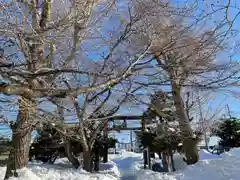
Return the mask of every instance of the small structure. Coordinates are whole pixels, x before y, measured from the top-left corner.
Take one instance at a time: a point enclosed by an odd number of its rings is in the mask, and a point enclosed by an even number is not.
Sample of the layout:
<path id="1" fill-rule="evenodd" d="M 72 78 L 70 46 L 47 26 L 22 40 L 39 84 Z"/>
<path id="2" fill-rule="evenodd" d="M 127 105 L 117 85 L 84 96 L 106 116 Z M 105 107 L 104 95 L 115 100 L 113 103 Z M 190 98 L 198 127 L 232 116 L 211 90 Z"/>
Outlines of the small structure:
<path id="1" fill-rule="evenodd" d="M 141 131 L 145 131 L 145 120 L 143 116 L 134 115 L 130 116 L 123 116 L 119 115 L 121 116 L 114 116 L 110 118 L 107 118 L 103 120 L 104 122 L 104 129 L 103 131 L 105 139 L 109 138 L 108 137 L 108 132 L 111 131 L 115 131 L 119 132 L 125 130 L 135 131 L 139 130 Z M 128 127 L 127 122 L 127 121 L 132 120 L 141 121 L 141 127 Z M 108 150 L 107 146 L 103 149 L 105 149 L 105 153 L 103 158 L 103 162 L 107 162 L 108 160 Z M 123 121 L 122 124 L 118 125 L 116 125 L 115 121 Z M 133 142 L 131 142 L 131 150 L 133 150 Z M 109 122 L 112 122 L 112 126 L 109 126 Z"/>

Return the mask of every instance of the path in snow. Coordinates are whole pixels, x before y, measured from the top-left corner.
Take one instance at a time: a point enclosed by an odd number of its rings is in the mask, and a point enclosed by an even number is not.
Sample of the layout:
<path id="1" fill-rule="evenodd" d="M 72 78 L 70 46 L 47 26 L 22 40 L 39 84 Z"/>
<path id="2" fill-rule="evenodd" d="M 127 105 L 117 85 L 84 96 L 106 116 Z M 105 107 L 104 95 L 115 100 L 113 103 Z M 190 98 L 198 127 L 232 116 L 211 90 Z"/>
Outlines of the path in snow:
<path id="1" fill-rule="evenodd" d="M 135 168 L 136 164 L 139 164 L 139 161 L 142 161 L 142 154 L 140 154 L 129 152 L 123 152 L 120 154 L 115 156 L 112 160 L 116 163 L 121 175 L 121 180 L 137 180 L 137 176 Z"/>
<path id="2" fill-rule="evenodd" d="M 135 175 L 125 175 L 127 176 L 123 176 L 122 175 L 121 180 L 137 180 L 137 176 Z"/>
<path id="3" fill-rule="evenodd" d="M 142 158 L 142 154 L 140 154 L 129 152 L 122 152 L 119 154 L 109 156 L 109 159 L 111 159 L 120 171 L 120 180 L 181 180 L 208 180 L 212 179 L 225 180 L 229 179 L 234 180 L 239 180 L 240 154 L 240 148 L 238 149 L 234 149 L 229 152 L 222 155 L 221 156 L 212 154 L 204 150 L 200 150 L 199 154 L 201 160 L 196 164 L 191 166 L 187 166 L 185 162 L 182 159 L 182 155 L 176 154 L 174 156 L 175 165 L 177 170 L 176 172 L 163 173 L 155 172 L 148 170 L 141 170 L 143 161 Z"/>

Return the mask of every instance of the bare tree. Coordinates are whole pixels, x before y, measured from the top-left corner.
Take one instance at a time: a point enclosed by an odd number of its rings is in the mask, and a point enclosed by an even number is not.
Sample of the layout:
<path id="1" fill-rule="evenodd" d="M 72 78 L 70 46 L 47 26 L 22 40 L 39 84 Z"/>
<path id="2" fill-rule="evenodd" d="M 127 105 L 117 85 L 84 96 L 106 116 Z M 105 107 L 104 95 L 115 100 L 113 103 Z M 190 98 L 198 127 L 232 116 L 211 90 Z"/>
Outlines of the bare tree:
<path id="1" fill-rule="evenodd" d="M 87 39 L 91 39 L 91 32 L 97 30 L 93 28 L 106 14 L 113 5 L 113 2 L 104 2 L 105 8 L 101 9 L 97 8 L 98 0 L 80 1 L 82 0 L 51 2 L 50 0 L 36 1 L 22 1 L 14 0 L 9 2 L 4 11 L 5 15 L 1 20 L 1 27 L 0 31 L 4 36 L 3 46 L 1 56 L 1 76 L 9 83 L 2 83 L 0 86 L 0 92 L 8 96 L 14 95 L 18 97 L 18 103 L 19 109 L 17 121 L 11 124 L 12 133 L 13 149 L 10 153 L 8 166 L 5 179 L 13 175 L 17 176 L 16 169 L 20 169 L 28 165 L 28 156 L 31 133 L 37 123 L 36 116 L 39 103 L 44 98 L 55 99 L 71 97 L 79 119 L 86 118 L 84 113 L 79 113 L 78 102 L 74 99 L 80 94 L 95 92 L 101 88 L 105 94 L 109 91 L 108 89 L 117 84 L 138 70 L 134 67 L 144 58 L 149 46 L 137 57 L 136 57 L 129 63 L 126 62 L 122 68 L 117 71 L 105 73 L 103 70 L 96 73 L 95 68 L 91 70 L 82 65 L 87 61 L 82 49 L 82 45 Z M 102 58 L 107 65 L 109 59 L 113 60 L 112 56 L 121 42 L 127 39 L 131 30 L 131 25 L 139 19 L 136 18 L 123 25 L 125 28 L 114 42 L 109 44 L 110 50 L 108 55 Z M 84 78 L 88 76 L 102 78 L 93 83 L 84 82 Z M 63 83 L 65 79 L 74 79 L 79 81 L 74 84 Z M 83 143 L 88 142 L 85 138 L 82 142 L 87 153 L 89 146 Z M 95 140 L 89 142 L 91 148 Z M 79 132 L 84 133 L 83 128 Z M 6 44 L 11 43 L 11 47 Z"/>
<path id="2" fill-rule="evenodd" d="M 111 115 L 115 113 L 130 94 L 134 94 L 134 88 L 138 89 L 145 84 L 137 83 L 142 75 L 150 77 L 149 67 L 153 67 L 161 81 L 161 86 L 164 82 L 171 87 L 182 130 L 187 142 L 192 135 L 192 131 L 188 121 L 181 95 L 181 90 L 185 87 L 193 84 L 197 75 L 218 69 L 210 63 L 215 59 L 215 55 L 221 47 L 217 41 L 223 37 L 227 37 L 216 33 L 218 28 L 211 30 L 205 30 L 197 35 L 193 26 L 185 25 L 185 17 L 190 16 L 193 11 L 185 8 L 183 12 L 175 8 L 168 2 L 148 1 L 132 1 L 124 12 L 124 17 L 120 16 L 118 31 L 105 32 L 106 23 L 115 1 L 79 0 L 52 1 L 48 0 L 37 1 L 37 0 L 30 1 L 11 0 L 4 8 L 4 16 L 1 20 L 0 32 L 4 35 L 0 56 L 0 74 L 6 82 L 0 83 L 0 93 L 9 96 L 14 96 L 18 98 L 17 106 L 19 107 L 17 121 L 11 124 L 13 133 L 12 138 L 14 147 L 9 156 L 10 162 L 7 169 L 6 178 L 13 175 L 17 175 L 16 170 L 26 166 L 30 140 L 32 131 L 41 117 L 37 116 L 40 110 L 39 105 L 44 99 L 55 102 L 58 108 L 59 117 L 63 122 L 66 117 L 62 109 L 62 101 L 67 99 L 71 102 L 72 108 L 81 125 L 79 132 L 86 159 L 90 156 L 90 152 L 96 136 L 89 137 L 88 127 L 92 126 L 92 122 Z M 109 100 L 113 95 L 113 89 L 124 94 L 120 102 L 109 104 Z M 86 56 L 92 56 L 94 46 L 97 52 L 103 52 L 97 58 L 97 62 Z M 106 104 L 114 108 L 107 111 L 104 109 Z M 228 77 L 226 76 L 213 82 L 225 81 Z M 189 160 L 196 154 L 190 150 Z M 90 164 L 84 164 L 86 170 L 90 170 Z M 149 63 L 156 59 L 157 66 Z M 64 126 L 63 135 L 69 134 Z M 108 50 L 99 50 L 101 46 Z M 131 89 L 126 88 L 130 82 Z M 75 160 L 69 154 L 69 159 Z M 105 8 L 98 7 L 99 3 Z M 153 82 L 156 86 L 160 83 Z M 120 82 L 124 87 L 119 87 Z M 76 100 L 81 96 L 81 101 Z M 67 151 L 67 141 L 65 138 Z M 189 145 L 186 150 L 190 149 Z M 124 81 L 129 78 L 129 81 Z"/>
<path id="3" fill-rule="evenodd" d="M 179 12 L 174 6 L 169 3 L 165 3 L 152 1 L 148 3 L 137 1 L 136 11 L 144 12 L 148 12 L 144 20 L 138 24 L 138 32 L 136 36 L 136 40 L 139 44 L 143 44 L 151 42 L 152 45 L 149 51 L 149 61 L 153 60 L 157 63 L 155 70 L 158 68 L 163 75 L 156 77 L 160 79 L 152 83 L 140 82 L 140 84 L 147 86 L 155 85 L 161 87 L 165 85 L 170 87 L 172 93 L 182 135 L 184 138 L 183 145 L 188 164 L 192 164 L 198 162 L 198 154 L 192 128 L 189 122 L 189 117 L 186 111 L 188 109 L 182 97 L 182 92 L 184 88 L 191 87 L 196 87 L 209 88 L 213 85 L 226 80 L 233 76 L 237 71 L 231 73 L 231 76 L 217 77 L 221 73 L 215 73 L 214 77 L 209 74 L 217 71 L 217 68 L 220 72 L 227 65 L 219 65 L 215 63 L 216 56 L 222 49 L 224 44 L 225 34 L 218 26 L 213 29 L 206 29 L 199 32 L 197 28 L 198 21 L 194 21 L 194 25 L 187 23 L 188 17 L 191 17 L 193 10 L 188 8 Z M 211 78 L 202 78 L 208 74 Z M 139 33 L 142 38 L 139 38 Z"/>
<path id="4" fill-rule="evenodd" d="M 212 42 L 207 42 L 206 44 L 201 40 L 198 42 L 194 41 L 194 39 L 189 37 L 189 38 L 183 40 L 182 46 L 188 46 L 188 47 L 180 48 L 170 51 L 158 51 L 156 55 L 156 59 L 159 65 L 168 72 L 171 85 L 172 92 L 177 114 L 178 114 L 179 118 L 180 127 L 182 132 L 185 139 L 183 142 L 184 151 L 187 159 L 187 163 L 190 164 L 196 163 L 198 160 L 196 144 L 195 142 L 195 147 L 193 147 L 192 138 L 193 138 L 192 129 L 190 126 L 188 117 L 184 107 L 184 103 L 181 96 L 181 90 L 182 84 L 187 81 L 187 78 L 193 76 L 201 71 L 205 68 L 209 68 L 208 63 L 212 61 L 212 57 L 214 56 L 216 52 L 212 52 L 213 49 L 219 49 L 217 46 L 213 46 Z M 208 47 L 209 44 L 212 49 L 208 52 L 204 52 Z M 180 37 L 177 41 L 181 41 Z M 190 44 L 194 42 L 194 44 L 190 45 Z M 192 48 L 188 45 L 193 46 Z M 200 48 L 201 46 L 205 49 Z"/>
<path id="5" fill-rule="evenodd" d="M 72 112 L 76 117 L 75 123 L 79 125 L 78 132 L 74 135 L 70 135 L 78 139 L 81 144 L 83 148 L 83 157 L 84 169 L 91 172 L 92 170 L 92 151 L 94 144 L 99 136 L 99 134 L 102 134 L 104 129 L 105 124 L 121 107 L 130 102 L 128 97 L 133 94 L 137 90 L 142 86 L 133 86 L 130 76 L 128 79 L 124 80 L 119 84 L 112 84 L 112 86 L 97 90 L 98 91 L 88 93 L 84 95 L 74 96 L 69 97 L 68 102 L 68 107 L 72 107 Z M 109 60 L 108 65 L 99 63 L 95 72 L 100 71 L 111 71 L 115 66 L 114 64 L 110 64 L 111 62 Z M 65 138 L 65 147 L 68 157 L 75 167 L 79 166 L 77 159 L 73 157 L 69 149 L 69 145 Z M 92 85 L 99 82 L 103 81 L 103 77 L 93 76 L 89 76 L 90 81 L 88 82 Z M 57 104 L 58 110 L 64 122 L 64 117 L 63 108 Z M 77 80 L 70 82 L 64 81 L 70 90 Z M 62 135 L 69 136 L 67 132 Z M 101 64 L 101 68 L 98 68 L 100 64 Z M 80 97 L 81 101 L 78 100 Z M 91 66 L 92 68 L 95 66 Z"/>

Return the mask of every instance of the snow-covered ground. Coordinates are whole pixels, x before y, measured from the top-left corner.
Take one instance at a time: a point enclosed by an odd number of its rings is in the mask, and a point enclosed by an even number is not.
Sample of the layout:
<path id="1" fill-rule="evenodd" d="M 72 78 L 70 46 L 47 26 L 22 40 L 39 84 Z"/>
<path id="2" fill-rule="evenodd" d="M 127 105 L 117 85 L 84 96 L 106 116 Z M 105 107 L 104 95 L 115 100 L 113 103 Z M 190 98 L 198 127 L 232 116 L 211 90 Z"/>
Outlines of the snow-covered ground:
<path id="1" fill-rule="evenodd" d="M 179 169 L 175 172 L 165 173 L 160 173 L 147 170 L 142 170 L 138 172 L 137 180 L 147 180 L 145 179 L 152 180 L 240 180 L 239 175 L 240 176 L 239 172 L 240 166 L 240 148 L 233 149 L 229 152 L 225 153 L 221 155 L 220 156 L 211 154 L 208 152 L 204 150 L 200 150 L 200 161 L 194 165 L 188 166 L 178 166 Z M 182 164 L 178 162 L 180 162 L 180 158 L 178 156 L 178 159 L 175 159 L 176 163 Z"/>
<path id="2" fill-rule="evenodd" d="M 162 173 L 155 172 L 148 170 L 143 170 L 143 162 L 141 153 L 136 153 L 123 151 L 118 154 L 114 155 L 109 155 L 109 163 L 103 164 L 100 165 L 100 172 L 91 174 L 86 172 L 81 169 L 77 169 L 72 168 L 71 164 L 65 158 L 57 160 L 56 165 L 50 165 L 35 163 L 31 163 L 28 169 L 26 168 L 19 171 L 20 178 L 13 178 L 10 180 L 236 180 L 240 179 L 239 177 L 240 161 L 240 148 L 237 148 L 221 155 L 215 155 L 210 153 L 205 150 L 200 150 L 200 160 L 196 165 L 186 166 L 182 159 L 182 156 L 178 154 L 174 155 L 175 165 L 177 170 L 176 172 Z M 0 180 L 4 179 L 5 167 L 0 167 Z"/>
<path id="3" fill-rule="evenodd" d="M 142 163 L 142 153 L 136 153 L 124 151 L 123 151 L 118 154 L 114 155 L 109 155 L 109 159 L 116 163 L 117 167 L 119 168 L 121 180 L 134 180 L 137 178 L 136 175 L 139 169 L 135 169 Z"/>
<path id="4" fill-rule="evenodd" d="M 207 160 L 211 159 L 209 160 L 214 159 L 219 159 L 222 157 L 216 154 L 213 154 L 207 151 L 208 150 L 201 149 L 199 153 L 200 159 L 201 160 Z"/>
<path id="5" fill-rule="evenodd" d="M 91 174 L 79 168 L 80 169 L 74 169 L 67 159 L 65 158 L 61 158 L 63 159 L 58 159 L 54 165 L 45 164 L 39 163 L 30 163 L 28 168 L 25 168 L 19 171 L 19 177 L 17 178 L 10 178 L 10 180 L 118 180 L 120 175 L 120 173 L 115 163 L 111 161 L 108 161 L 110 162 L 104 164 L 100 164 L 100 172 L 98 173 L 93 173 Z M 3 180 L 6 168 L 7 167 L 0 167 L 0 180 Z"/>

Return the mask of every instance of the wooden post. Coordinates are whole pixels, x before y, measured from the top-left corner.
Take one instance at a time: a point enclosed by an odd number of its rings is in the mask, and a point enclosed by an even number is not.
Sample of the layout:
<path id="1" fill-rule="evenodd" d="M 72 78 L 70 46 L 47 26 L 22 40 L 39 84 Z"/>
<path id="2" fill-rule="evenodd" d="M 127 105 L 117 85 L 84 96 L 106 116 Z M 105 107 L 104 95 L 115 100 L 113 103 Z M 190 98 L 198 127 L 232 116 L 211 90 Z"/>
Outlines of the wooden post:
<path id="1" fill-rule="evenodd" d="M 107 143 L 108 135 L 108 119 L 104 120 L 104 139 Z M 108 162 L 108 145 L 106 142 L 104 145 L 104 152 L 103 161 L 104 163 Z"/>
<path id="2" fill-rule="evenodd" d="M 173 152 L 171 146 L 170 147 L 169 152 L 170 156 L 171 168 L 173 172 L 176 171 L 175 165 L 173 157 Z"/>
<path id="3" fill-rule="evenodd" d="M 133 139 L 132 134 L 133 136 L 132 131 L 131 129 L 130 131 L 130 136 L 131 148 L 131 152 L 133 152 Z"/>
<path id="4" fill-rule="evenodd" d="M 151 154 L 149 146 L 147 149 L 147 154 L 148 168 L 151 170 L 152 169 L 151 164 Z"/>
<path id="5" fill-rule="evenodd" d="M 167 152 L 163 151 L 162 156 L 162 161 L 164 172 L 169 172 L 169 157 Z"/>
<path id="6" fill-rule="evenodd" d="M 147 149 L 145 148 L 144 147 L 143 153 L 144 165 L 144 169 L 146 169 L 146 166 L 148 163 L 147 153 Z"/>
<path id="7" fill-rule="evenodd" d="M 144 148 L 143 151 L 144 165 L 144 169 L 146 169 L 146 164 L 148 164 L 148 160 L 146 147 L 142 147 Z M 142 116 L 141 120 L 141 124 L 142 128 L 141 132 L 142 130 L 142 135 L 144 133 L 145 129 L 145 120 Z"/>
<path id="8" fill-rule="evenodd" d="M 94 162 L 94 171 L 97 172 L 99 171 L 100 158 L 99 157 L 99 146 L 95 147 L 94 157 L 95 155 Z"/>
<path id="9" fill-rule="evenodd" d="M 141 122 L 142 128 L 142 132 L 146 131 L 145 130 L 145 120 L 142 116 Z"/>

